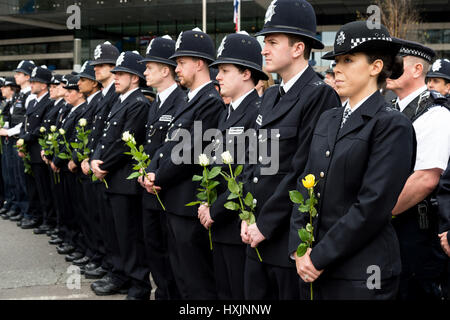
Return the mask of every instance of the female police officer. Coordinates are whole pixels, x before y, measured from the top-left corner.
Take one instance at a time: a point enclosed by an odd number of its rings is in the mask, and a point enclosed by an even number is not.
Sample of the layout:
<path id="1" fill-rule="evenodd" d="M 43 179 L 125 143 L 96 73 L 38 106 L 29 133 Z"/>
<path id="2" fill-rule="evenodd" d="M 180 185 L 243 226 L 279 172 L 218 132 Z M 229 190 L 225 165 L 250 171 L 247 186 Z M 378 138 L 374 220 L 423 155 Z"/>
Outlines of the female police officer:
<path id="1" fill-rule="evenodd" d="M 398 289 L 398 276 L 401 270 L 398 241 L 391 223 L 391 211 L 404 184 L 413 168 L 415 145 L 414 131 L 408 119 L 395 110 L 388 107 L 379 91 L 387 77 L 398 78 L 402 72 L 402 63 L 395 57 L 401 45 L 392 40 L 386 28 L 382 26 L 378 29 L 369 29 L 363 20 L 344 25 L 336 35 L 333 52 L 326 53 L 323 59 L 335 59 L 336 84 L 339 95 L 349 97 L 343 108 L 334 108 L 323 113 L 316 126 L 305 171 L 299 178 L 298 188 L 307 197 L 305 189 L 301 185 L 301 179 L 311 172 L 320 180 L 315 188 L 318 215 L 313 223 L 315 241 L 312 248 L 302 258 L 294 254 L 298 274 L 301 278 L 300 287 L 302 298 L 309 298 L 309 283 L 314 281 L 314 299 L 393 299 Z M 294 253 L 300 241 L 297 230 L 304 227 L 309 216 L 298 211 L 295 205 L 291 217 L 291 225 L 289 255 Z"/>

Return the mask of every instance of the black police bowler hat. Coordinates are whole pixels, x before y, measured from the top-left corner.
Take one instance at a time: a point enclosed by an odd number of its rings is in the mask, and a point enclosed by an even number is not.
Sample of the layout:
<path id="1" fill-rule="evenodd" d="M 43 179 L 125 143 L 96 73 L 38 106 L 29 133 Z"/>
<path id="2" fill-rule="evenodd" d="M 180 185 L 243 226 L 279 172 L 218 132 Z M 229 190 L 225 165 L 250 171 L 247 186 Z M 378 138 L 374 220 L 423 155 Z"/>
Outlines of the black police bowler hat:
<path id="1" fill-rule="evenodd" d="M 421 58 L 431 63 L 436 54 L 434 50 L 421 44 L 417 42 L 402 39 L 398 39 L 396 38 L 397 41 L 401 42 L 402 46 L 400 49 L 398 54 L 401 56 L 413 56 Z"/>
<path id="2" fill-rule="evenodd" d="M 187 56 L 192 57 L 196 57 L 206 59 L 210 63 L 215 60 L 215 50 L 213 41 L 209 35 L 203 32 L 199 28 L 195 28 L 192 30 L 186 31 L 182 31 L 179 35 L 177 41 L 175 45 L 175 53 L 169 58 L 174 60 L 178 57 Z"/>
<path id="3" fill-rule="evenodd" d="M 237 33 L 228 35 L 223 39 L 217 53 L 217 60 L 209 66 L 216 66 L 220 64 L 233 64 L 242 66 L 250 69 L 258 79 L 267 80 L 268 76 L 262 71 L 262 62 L 261 47 L 257 40 L 249 35 L 245 32 Z"/>
<path id="4" fill-rule="evenodd" d="M 113 45 L 109 42 L 105 42 L 105 43 L 97 45 L 97 46 L 94 51 L 94 60 L 90 62 L 90 65 L 95 66 L 95 65 L 104 64 L 110 64 L 115 65 L 116 61 L 120 54 L 119 50 Z"/>
<path id="5" fill-rule="evenodd" d="M 63 75 L 58 74 L 54 74 L 52 77 L 50 84 L 59 85 L 59 84 L 63 83 Z"/>
<path id="6" fill-rule="evenodd" d="M 63 77 L 66 79 L 66 85 L 63 87 L 66 89 L 70 89 L 79 91 L 78 82 L 80 78 L 78 76 L 72 75 L 67 75 Z"/>
<path id="7" fill-rule="evenodd" d="M 83 65 L 78 75 L 81 78 L 86 78 L 91 80 L 96 81 L 95 74 L 94 66 L 90 63 L 93 61 L 86 61 Z"/>
<path id="8" fill-rule="evenodd" d="M 32 72 L 30 80 L 30 82 L 39 82 L 43 83 L 50 84 L 52 79 L 52 74 L 50 70 L 48 70 L 46 66 L 41 66 L 39 67 L 35 67 Z"/>
<path id="9" fill-rule="evenodd" d="M 429 72 L 427 73 L 426 78 L 441 78 L 450 81 L 450 60 L 446 59 L 437 59 L 433 64 Z"/>
<path id="10" fill-rule="evenodd" d="M 33 70 L 36 66 L 33 61 L 27 60 L 23 60 L 19 63 L 18 67 L 12 72 L 20 72 L 28 75 L 31 76 Z"/>
<path id="11" fill-rule="evenodd" d="M 141 62 L 144 58 L 136 51 L 127 51 L 121 53 L 116 62 L 116 67 L 111 71 L 112 73 L 121 72 L 125 72 L 133 74 L 138 76 L 145 81 L 144 73 L 146 68 Z"/>
<path id="12" fill-rule="evenodd" d="M 273 33 L 283 33 L 299 35 L 312 40 L 312 48 L 319 49 L 323 49 L 324 47 L 323 43 L 316 38 L 316 17 L 315 12 L 310 3 L 304 0 L 273 0 L 266 11 L 265 19 L 265 23 L 262 30 L 255 34 L 258 36 L 261 35 L 265 35 Z"/>
<path id="13" fill-rule="evenodd" d="M 146 57 L 139 62 L 143 63 L 150 62 L 154 62 L 166 64 L 176 67 L 178 65 L 173 60 L 169 59 L 175 52 L 175 41 L 169 36 L 168 35 L 152 39 L 148 47 L 147 46 Z"/>
<path id="14" fill-rule="evenodd" d="M 337 56 L 357 52 L 369 52 L 373 50 L 380 50 L 384 52 L 390 52 L 394 55 L 398 54 L 401 44 L 390 36 L 389 32 L 384 25 L 380 25 L 380 29 L 370 29 L 368 26 L 366 21 L 355 21 L 343 25 L 336 35 L 334 45 L 334 50 L 325 54 L 321 59 L 332 60 Z"/>
<path id="15" fill-rule="evenodd" d="M 6 77 L 1 79 L 3 80 L 0 86 L 3 87 L 9 86 L 14 87 L 20 87 L 16 82 L 14 77 Z"/>

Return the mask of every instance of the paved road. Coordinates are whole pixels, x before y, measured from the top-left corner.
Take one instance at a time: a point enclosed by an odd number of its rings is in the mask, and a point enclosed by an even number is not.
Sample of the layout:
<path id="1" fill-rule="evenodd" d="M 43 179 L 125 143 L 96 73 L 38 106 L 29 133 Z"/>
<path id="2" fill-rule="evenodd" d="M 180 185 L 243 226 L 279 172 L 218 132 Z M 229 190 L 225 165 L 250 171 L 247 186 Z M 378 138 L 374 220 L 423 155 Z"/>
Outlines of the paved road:
<path id="1" fill-rule="evenodd" d="M 36 235 L 30 230 L 24 230 L 16 226 L 16 223 L 0 219 L 0 300 L 10 299 L 45 300 L 122 300 L 126 295 L 118 295 L 103 297 L 96 296 L 90 289 L 90 283 L 95 280 L 86 280 L 83 275 L 78 278 L 76 269 L 64 260 L 64 256 L 57 253 L 55 246 L 48 244 L 49 237 L 45 235 Z"/>

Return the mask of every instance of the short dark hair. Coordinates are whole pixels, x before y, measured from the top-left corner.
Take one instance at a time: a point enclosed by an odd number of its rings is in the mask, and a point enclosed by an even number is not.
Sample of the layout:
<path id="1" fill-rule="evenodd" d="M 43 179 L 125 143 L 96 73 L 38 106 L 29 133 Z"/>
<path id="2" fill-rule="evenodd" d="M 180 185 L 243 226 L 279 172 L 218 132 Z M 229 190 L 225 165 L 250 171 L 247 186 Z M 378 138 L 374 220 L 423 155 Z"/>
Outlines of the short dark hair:
<path id="1" fill-rule="evenodd" d="M 303 42 L 305 46 L 304 53 L 304 58 L 307 60 L 309 60 L 311 53 L 312 47 L 311 43 L 312 41 L 302 36 L 294 34 L 286 34 L 288 38 L 289 43 L 290 44 L 288 45 L 292 47 L 295 43 L 299 42 Z"/>
<path id="2" fill-rule="evenodd" d="M 393 55 L 389 53 L 378 51 L 372 52 L 362 52 L 367 56 L 367 60 L 370 64 L 374 62 L 380 58 L 383 62 L 383 69 L 378 76 L 377 80 L 377 84 L 379 88 L 383 88 L 385 85 L 388 78 L 394 79 L 398 79 L 403 73 L 403 57 Z"/>
<path id="3" fill-rule="evenodd" d="M 255 72 L 251 70 L 251 69 L 241 65 L 235 65 L 237 69 L 238 69 L 240 73 L 244 73 L 246 71 L 244 70 L 249 70 L 249 71 L 251 74 L 251 79 L 255 86 L 257 85 L 260 79 L 256 76 Z"/>

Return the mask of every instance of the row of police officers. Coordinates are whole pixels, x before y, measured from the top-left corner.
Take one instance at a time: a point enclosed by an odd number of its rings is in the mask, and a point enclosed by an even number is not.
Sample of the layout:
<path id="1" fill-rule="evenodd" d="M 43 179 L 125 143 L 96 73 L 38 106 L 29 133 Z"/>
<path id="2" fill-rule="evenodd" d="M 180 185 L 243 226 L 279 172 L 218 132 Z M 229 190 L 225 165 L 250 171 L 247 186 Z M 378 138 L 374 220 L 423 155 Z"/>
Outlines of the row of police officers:
<path id="1" fill-rule="evenodd" d="M 5 220 L 17 221 L 21 228 L 50 236 L 50 243 L 85 275 L 96 295 L 127 294 L 127 299 L 149 299 L 151 291 L 150 273 L 155 283 L 155 299 L 252 299 L 441 299 L 448 294 L 449 277 L 450 179 L 449 175 L 450 139 L 450 116 L 448 96 L 450 89 L 450 61 L 441 58 L 433 63 L 434 51 L 418 43 L 392 38 L 386 28 L 369 29 L 364 21 L 348 23 L 337 32 L 334 47 L 323 59 L 334 60 L 335 90 L 321 80 L 308 63 L 311 50 L 325 47 L 316 37 L 315 9 L 305 0 L 273 0 L 266 13 L 264 27 L 257 35 L 264 35 L 264 47 L 245 32 L 225 36 L 216 54 L 211 37 L 197 29 L 181 32 L 176 42 L 167 36 L 152 39 L 143 58 L 136 52 L 121 52 L 109 42 L 96 46 L 93 60 L 86 62 L 79 73 L 55 76 L 44 66 L 35 66 L 32 61 L 21 61 L 13 78 L 7 78 L 2 85 L 4 123 L 0 132 L 3 141 L 2 172 L 5 200 L 0 212 Z M 238 180 L 254 198 L 256 222 L 249 224 L 224 206 L 230 195 L 226 181 L 219 180 L 217 199 L 211 205 L 185 206 L 196 198 L 199 186 L 191 177 L 203 174 L 197 156 L 213 143 L 210 162 L 228 170 L 221 160 L 221 151 L 231 150 L 234 171 L 239 161 L 246 161 Z M 306 175 L 313 174 L 317 182 L 312 191 L 317 200 L 317 215 L 312 219 L 291 202 L 289 191 L 297 189 L 307 200 L 311 195 L 302 182 Z M 121 135 L 129 131 L 151 160 L 142 177 L 127 180 L 136 165 Z M 242 136 L 253 131 L 258 150 L 278 161 L 278 171 L 266 174 L 271 165 L 258 154 L 257 163 L 249 162 L 251 147 Z M 80 159 L 70 143 L 80 143 L 77 129 L 83 121 L 88 132 L 88 159 Z M 268 77 L 261 68 L 264 55 L 267 72 L 279 74 L 282 84 L 271 87 L 260 97 L 254 87 Z M 298 230 L 308 226 L 315 240 L 302 257 L 296 253 L 301 241 Z M 59 152 L 45 153 L 38 141 L 44 133 L 55 133 Z M 391 89 L 397 96 L 390 105 L 380 93 Z M 149 99 L 144 88 L 154 88 L 157 95 Z M 204 139 L 204 132 L 216 129 L 211 141 Z M 219 69 L 214 80 L 210 74 L 210 67 Z M 247 150 L 243 158 L 237 151 Z M 225 105 L 222 96 L 232 101 Z"/>

